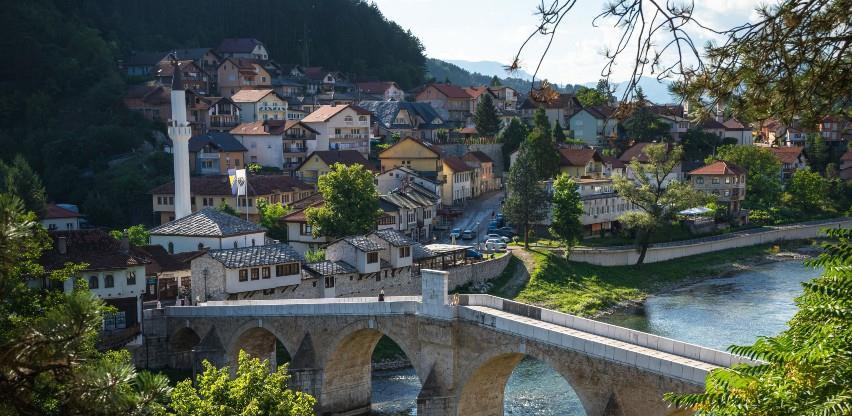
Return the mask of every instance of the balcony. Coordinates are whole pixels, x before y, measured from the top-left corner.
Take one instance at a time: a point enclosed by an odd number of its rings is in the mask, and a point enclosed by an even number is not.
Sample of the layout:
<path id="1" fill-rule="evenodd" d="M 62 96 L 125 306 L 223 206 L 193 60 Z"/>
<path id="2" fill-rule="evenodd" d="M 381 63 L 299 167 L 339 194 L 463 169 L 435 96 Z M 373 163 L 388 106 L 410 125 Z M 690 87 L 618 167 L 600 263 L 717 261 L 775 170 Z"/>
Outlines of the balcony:
<path id="1" fill-rule="evenodd" d="M 355 139 L 368 140 L 369 138 L 369 134 L 335 134 L 330 137 L 333 139 Z"/>
<path id="2" fill-rule="evenodd" d="M 283 153 L 301 153 L 299 154 L 306 153 L 307 149 L 306 147 L 294 146 L 285 146 L 283 149 Z"/>
<path id="3" fill-rule="evenodd" d="M 210 120 L 209 124 L 211 128 L 232 128 L 238 126 L 238 121 L 236 117 L 231 115 L 226 116 L 210 116 Z"/>

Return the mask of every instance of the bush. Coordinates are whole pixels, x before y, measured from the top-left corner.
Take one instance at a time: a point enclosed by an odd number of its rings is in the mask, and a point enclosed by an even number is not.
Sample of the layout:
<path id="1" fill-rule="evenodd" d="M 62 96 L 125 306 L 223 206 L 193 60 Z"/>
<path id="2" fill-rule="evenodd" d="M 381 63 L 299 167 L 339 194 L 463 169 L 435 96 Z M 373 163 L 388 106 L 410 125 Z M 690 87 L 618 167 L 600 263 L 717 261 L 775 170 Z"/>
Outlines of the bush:
<path id="1" fill-rule="evenodd" d="M 778 223 L 778 208 L 771 208 L 767 210 L 752 210 L 749 214 L 749 222 L 752 224 L 762 226 L 774 225 Z"/>

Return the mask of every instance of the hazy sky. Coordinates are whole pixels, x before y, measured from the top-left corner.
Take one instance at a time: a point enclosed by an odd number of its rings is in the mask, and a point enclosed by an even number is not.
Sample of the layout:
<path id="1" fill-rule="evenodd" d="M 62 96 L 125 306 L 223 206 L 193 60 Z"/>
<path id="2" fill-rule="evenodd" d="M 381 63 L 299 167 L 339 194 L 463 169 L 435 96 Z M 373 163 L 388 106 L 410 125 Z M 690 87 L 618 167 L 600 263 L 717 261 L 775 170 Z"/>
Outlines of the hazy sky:
<path id="1" fill-rule="evenodd" d="M 533 16 L 538 0 L 373 0 L 385 16 L 414 33 L 424 45 L 427 56 L 442 59 L 460 59 L 472 61 L 497 61 L 503 63 L 509 63 L 522 42 L 536 26 L 537 16 Z M 620 34 L 609 21 L 594 28 L 591 22 L 606 2 L 602 0 L 578 0 L 576 6 L 563 21 L 552 47 L 539 72 L 540 76 L 559 83 L 579 84 L 598 80 L 605 61 L 603 51 L 607 46 L 614 47 Z M 715 28 L 728 28 L 745 22 L 754 17 L 753 10 L 762 0 L 696 0 L 695 15 L 705 24 Z M 545 43 L 541 37 L 521 56 L 525 71 L 532 73 Z M 623 81 L 629 71 L 627 59 L 615 68 L 614 81 Z M 696 33 L 698 39 L 707 40 L 707 35 Z"/>

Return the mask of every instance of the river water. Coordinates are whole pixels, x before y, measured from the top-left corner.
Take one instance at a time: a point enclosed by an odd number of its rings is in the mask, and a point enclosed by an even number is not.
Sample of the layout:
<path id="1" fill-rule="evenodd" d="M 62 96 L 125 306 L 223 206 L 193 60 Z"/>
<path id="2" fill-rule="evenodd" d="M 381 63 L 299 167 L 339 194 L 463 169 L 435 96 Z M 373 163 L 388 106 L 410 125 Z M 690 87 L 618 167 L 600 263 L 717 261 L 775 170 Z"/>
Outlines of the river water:
<path id="1" fill-rule="evenodd" d="M 770 336 L 781 332 L 796 311 L 794 300 L 802 291 L 800 283 L 818 276 L 821 272 L 796 261 L 785 261 L 762 265 L 729 277 L 707 280 L 647 299 L 643 313 L 617 313 L 602 319 L 607 322 L 716 349 L 723 350 L 733 344 L 750 344 L 760 335 Z M 547 365 L 535 359 L 524 359 L 515 369 L 507 384 L 505 392 L 505 415 L 532 416 L 581 415 L 585 414 L 575 394 L 568 383 Z M 394 371 L 373 372 L 373 407 L 375 415 L 414 415 L 420 384 L 412 369 Z"/>

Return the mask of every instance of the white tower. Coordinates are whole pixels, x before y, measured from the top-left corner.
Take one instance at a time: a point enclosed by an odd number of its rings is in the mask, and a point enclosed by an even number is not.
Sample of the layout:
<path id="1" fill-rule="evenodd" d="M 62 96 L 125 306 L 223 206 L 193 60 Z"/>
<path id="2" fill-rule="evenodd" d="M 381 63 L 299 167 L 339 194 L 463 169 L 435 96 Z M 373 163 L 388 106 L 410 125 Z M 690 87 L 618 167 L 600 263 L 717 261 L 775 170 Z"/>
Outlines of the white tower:
<path id="1" fill-rule="evenodd" d="M 175 204 L 175 220 L 191 214 L 190 197 L 190 188 L 189 159 L 188 143 L 191 136 L 191 129 L 187 121 L 185 94 L 181 73 L 176 56 L 172 55 L 173 76 L 171 96 L 171 109 L 172 115 L 168 129 L 168 134 L 173 143 Z"/>

